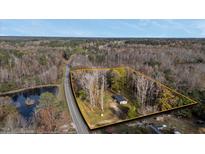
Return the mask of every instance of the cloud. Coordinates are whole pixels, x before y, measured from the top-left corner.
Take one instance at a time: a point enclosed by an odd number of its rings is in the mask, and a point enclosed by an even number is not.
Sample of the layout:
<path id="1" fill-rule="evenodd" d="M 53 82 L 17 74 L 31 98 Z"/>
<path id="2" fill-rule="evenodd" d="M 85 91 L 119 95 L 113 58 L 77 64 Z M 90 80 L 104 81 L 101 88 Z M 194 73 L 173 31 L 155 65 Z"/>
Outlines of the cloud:
<path id="1" fill-rule="evenodd" d="M 98 37 L 96 36 L 103 37 L 205 37 L 205 20 L 0 20 L 0 35 L 8 35 L 13 36 L 11 35 L 26 36 L 62 36 L 91 37 Z"/>

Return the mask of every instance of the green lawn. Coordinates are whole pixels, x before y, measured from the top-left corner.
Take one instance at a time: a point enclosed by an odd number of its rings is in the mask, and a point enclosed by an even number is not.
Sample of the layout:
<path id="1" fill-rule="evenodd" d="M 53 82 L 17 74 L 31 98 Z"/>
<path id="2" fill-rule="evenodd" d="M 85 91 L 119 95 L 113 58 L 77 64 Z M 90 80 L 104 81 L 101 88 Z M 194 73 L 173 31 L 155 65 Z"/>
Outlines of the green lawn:
<path id="1" fill-rule="evenodd" d="M 100 126 L 109 124 L 114 123 L 121 120 L 116 114 L 112 112 L 111 107 L 113 105 L 117 105 L 115 106 L 119 105 L 113 100 L 112 96 L 113 94 L 111 92 L 107 91 L 105 92 L 104 101 L 104 111 L 100 111 L 102 110 L 98 107 L 97 106 L 93 108 L 90 107 L 89 102 L 83 101 L 79 98 L 77 98 L 77 102 L 81 111 L 81 112 L 87 123 L 90 127 L 90 128 L 94 128 Z M 101 115 L 102 113 L 103 115 L 103 116 Z"/>

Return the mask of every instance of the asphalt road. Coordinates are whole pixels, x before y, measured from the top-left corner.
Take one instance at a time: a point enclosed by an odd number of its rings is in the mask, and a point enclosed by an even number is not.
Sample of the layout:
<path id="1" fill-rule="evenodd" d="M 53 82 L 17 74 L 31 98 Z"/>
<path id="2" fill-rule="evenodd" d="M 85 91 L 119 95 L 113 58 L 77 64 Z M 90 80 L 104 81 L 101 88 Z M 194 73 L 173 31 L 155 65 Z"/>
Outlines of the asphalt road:
<path id="1" fill-rule="evenodd" d="M 66 99 L 71 116 L 72 119 L 74 124 L 75 124 L 75 127 L 78 134 L 89 134 L 89 130 L 79 110 L 73 95 L 70 83 L 70 76 L 69 78 L 70 69 L 68 65 L 66 67 L 66 77 L 64 83 L 64 87 Z"/>

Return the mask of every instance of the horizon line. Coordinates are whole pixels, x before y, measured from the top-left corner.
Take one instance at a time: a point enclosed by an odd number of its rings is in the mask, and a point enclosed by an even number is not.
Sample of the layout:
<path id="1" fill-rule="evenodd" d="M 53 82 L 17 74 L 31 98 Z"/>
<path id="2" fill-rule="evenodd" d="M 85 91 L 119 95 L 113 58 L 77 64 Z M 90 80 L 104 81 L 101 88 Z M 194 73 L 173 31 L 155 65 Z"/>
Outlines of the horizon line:
<path id="1" fill-rule="evenodd" d="M 145 37 L 141 36 L 139 37 L 135 36 L 137 37 L 132 36 L 134 37 L 125 37 L 121 36 L 123 37 L 103 36 L 84 36 L 86 37 L 82 36 L 42 36 L 38 35 L 34 36 L 29 35 L 25 36 L 15 35 L 5 35 L 3 36 L 4 35 L 0 36 L 0 38 L 4 38 L 3 37 L 7 38 L 11 37 L 10 38 L 14 37 L 13 38 L 17 37 L 18 38 L 71 38 L 76 39 L 74 38 L 79 39 L 205 39 L 205 37 L 167 37 L 153 36 L 147 37 L 147 36 Z"/>

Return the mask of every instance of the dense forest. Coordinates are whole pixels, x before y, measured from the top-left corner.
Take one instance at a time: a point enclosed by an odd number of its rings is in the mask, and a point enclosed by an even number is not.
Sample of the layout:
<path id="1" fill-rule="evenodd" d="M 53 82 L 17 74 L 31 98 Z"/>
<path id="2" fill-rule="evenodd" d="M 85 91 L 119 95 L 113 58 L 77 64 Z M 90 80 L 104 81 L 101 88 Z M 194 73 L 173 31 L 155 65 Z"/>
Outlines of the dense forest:
<path id="1" fill-rule="evenodd" d="M 68 58 L 72 52 L 77 52 L 79 48 L 75 46 L 78 42 L 73 43 L 69 41 L 61 41 L 33 40 L 12 40 L 8 41 L 4 40 L 0 40 L 0 93 L 21 88 L 27 88 L 39 85 L 53 84 L 57 83 L 61 80 L 63 72 L 62 66 L 64 65 L 63 60 Z M 66 54 L 67 57 L 65 57 L 65 52 Z"/>
<path id="2" fill-rule="evenodd" d="M 169 86 L 186 95 L 198 101 L 200 103 L 192 110 L 185 110 L 175 113 L 183 117 L 191 117 L 191 115 L 195 115 L 205 120 L 205 112 L 204 108 L 205 92 L 205 40 L 201 39 L 189 39 L 185 40 L 181 39 L 170 39 L 166 40 L 160 39 L 144 39 L 140 40 L 132 40 L 94 41 L 81 45 L 85 52 L 82 54 L 75 57 L 73 61 L 72 65 L 76 67 L 107 67 L 123 65 L 131 67 Z"/>

